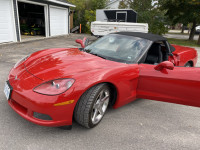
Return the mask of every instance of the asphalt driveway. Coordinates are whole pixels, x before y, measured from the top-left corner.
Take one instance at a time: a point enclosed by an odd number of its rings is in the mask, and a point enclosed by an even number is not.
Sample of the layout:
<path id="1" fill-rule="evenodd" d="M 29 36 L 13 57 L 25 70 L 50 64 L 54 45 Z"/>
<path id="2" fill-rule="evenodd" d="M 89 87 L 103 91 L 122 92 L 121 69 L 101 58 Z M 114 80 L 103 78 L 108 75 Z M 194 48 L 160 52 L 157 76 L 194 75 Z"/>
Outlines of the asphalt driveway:
<path id="1" fill-rule="evenodd" d="M 85 150 L 94 149 L 98 150 L 115 149 L 155 150 L 155 149 L 162 150 L 176 149 L 185 150 L 200 150 L 200 108 L 179 105 L 153 101 L 142 99 L 137 100 L 121 108 L 115 110 L 110 108 L 99 126 L 90 130 L 83 128 L 74 122 L 72 131 L 55 128 L 38 126 L 25 120 L 18 115 L 8 106 L 7 101 L 3 93 L 4 83 L 6 81 L 8 73 L 12 66 L 21 58 L 38 50 L 49 48 L 68 47 L 75 47 L 79 46 L 73 41 L 79 37 L 81 38 L 85 35 L 69 35 L 71 36 L 66 36 L 47 39 L 23 43 L 0 45 L 0 149 L 3 150 L 19 149 L 20 150 L 24 149 L 33 150 L 42 150 L 46 149 L 51 150 L 60 149 Z M 94 39 L 92 36 L 88 38 Z"/>

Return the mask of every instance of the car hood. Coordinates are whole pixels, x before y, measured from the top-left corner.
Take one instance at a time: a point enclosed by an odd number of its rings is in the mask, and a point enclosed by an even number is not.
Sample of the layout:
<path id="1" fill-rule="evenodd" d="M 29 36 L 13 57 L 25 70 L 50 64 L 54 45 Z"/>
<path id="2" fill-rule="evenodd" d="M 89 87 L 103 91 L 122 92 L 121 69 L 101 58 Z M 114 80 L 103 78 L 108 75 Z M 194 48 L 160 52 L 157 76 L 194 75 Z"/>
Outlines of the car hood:
<path id="1" fill-rule="evenodd" d="M 36 77 L 40 79 L 45 81 L 54 79 L 63 78 L 73 78 L 74 75 L 80 73 L 85 72 L 89 72 L 95 69 L 100 69 L 113 67 L 119 65 L 120 63 L 115 62 L 107 60 L 104 59 L 81 51 L 78 49 L 50 49 L 52 50 L 47 50 L 39 52 L 30 56 L 28 60 L 24 63 L 27 71 Z"/>

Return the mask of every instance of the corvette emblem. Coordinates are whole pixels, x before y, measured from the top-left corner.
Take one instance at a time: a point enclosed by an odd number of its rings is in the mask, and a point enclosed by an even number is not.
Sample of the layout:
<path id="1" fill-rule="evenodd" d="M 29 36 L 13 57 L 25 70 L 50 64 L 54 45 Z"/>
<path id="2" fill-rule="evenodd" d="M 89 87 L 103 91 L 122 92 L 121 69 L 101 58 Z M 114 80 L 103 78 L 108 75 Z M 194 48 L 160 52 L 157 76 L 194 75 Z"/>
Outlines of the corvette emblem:
<path id="1" fill-rule="evenodd" d="M 19 80 L 17 74 L 15 77 L 15 80 Z"/>

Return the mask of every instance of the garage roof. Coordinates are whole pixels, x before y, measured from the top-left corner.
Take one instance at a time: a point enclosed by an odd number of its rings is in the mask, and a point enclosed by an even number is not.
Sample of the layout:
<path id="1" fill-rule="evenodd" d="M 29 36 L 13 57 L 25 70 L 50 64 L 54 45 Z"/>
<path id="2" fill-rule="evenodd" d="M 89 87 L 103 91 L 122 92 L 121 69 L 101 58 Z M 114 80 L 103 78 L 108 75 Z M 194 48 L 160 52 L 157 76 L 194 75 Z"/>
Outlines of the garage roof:
<path id="1" fill-rule="evenodd" d="M 62 5 L 72 7 L 76 7 L 76 6 L 70 3 L 65 0 L 45 0 L 51 2 Z"/>

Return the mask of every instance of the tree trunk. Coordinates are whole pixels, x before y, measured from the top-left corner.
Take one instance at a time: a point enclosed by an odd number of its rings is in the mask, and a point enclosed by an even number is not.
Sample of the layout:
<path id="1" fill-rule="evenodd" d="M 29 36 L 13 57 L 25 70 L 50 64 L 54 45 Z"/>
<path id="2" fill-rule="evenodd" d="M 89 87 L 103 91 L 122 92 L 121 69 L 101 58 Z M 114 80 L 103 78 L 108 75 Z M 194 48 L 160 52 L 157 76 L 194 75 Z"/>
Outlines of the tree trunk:
<path id="1" fill-rule="evenodd" d="M 199 32 L 199 36 L 197 44 L 200 45 L 200 34 Z"/>
<path id="2" fill-rule="evenodd" d="M 189 40 L 193 40 L 194 38 L 196 25 L 196 20 L 194 20 L 193 23 L 192 28 L 190 33 Z"/>
<path id="3" fill-rule="evenodd" d="M 181 33 L 184 33 L 185 26 L 183 24 L 182 27 Z"/>

